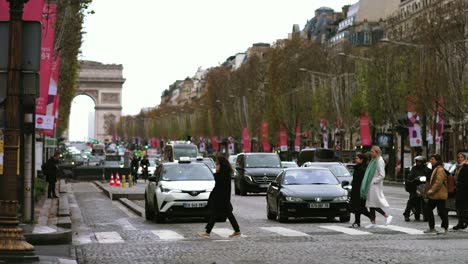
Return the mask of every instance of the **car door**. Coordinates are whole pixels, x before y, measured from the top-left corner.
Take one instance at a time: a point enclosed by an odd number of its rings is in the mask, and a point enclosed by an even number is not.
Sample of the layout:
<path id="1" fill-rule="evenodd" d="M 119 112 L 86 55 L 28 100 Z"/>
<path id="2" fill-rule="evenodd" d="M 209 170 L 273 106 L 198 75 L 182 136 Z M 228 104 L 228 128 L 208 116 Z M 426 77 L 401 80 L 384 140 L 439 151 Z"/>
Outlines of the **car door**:
<path id="1" fill-rule="evenodd" d="M 267 196 L 268 202 L 273 210 L 276 210 L 277 206 L 277 198 L 280 192 L 282 181 L 282 180 L 284 177 L 284 171 L 281 171 L 276 178 L 270 185 L 267 190 Z"/>
<path id="2" fill-rule="evenodd" d="M 156 170 L 154 174 L 156 181 L 154 182 L 149 182 L 148 186 L 149 190 L 149 192 L 147 193 L 152 194 L 148 197 L 151 202 L 152 206 L 155 203 L 154 198 L 156 194 L 158 183 L 159 185 L 161 172 L 163 169 L 163 165 L 159 165 Z"/>

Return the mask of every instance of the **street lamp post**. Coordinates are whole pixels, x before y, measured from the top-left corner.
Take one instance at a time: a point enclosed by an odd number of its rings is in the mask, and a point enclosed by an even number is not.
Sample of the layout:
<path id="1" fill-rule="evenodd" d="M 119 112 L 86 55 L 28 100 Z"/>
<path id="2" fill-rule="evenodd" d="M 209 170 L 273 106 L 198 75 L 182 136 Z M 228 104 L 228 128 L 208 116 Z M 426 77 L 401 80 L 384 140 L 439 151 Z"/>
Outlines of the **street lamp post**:
<path id="1" fill-rule="evenodd" d="M 23 6 L 29 0 L 9 0 L 10 6 L 9 41 L 7 96 L 5 104 L 5 111 L 4 156 L 4 167 L 3 176 L 0 176 L 0 259 L 9 262 L 34 261 L 39 259 L 34 253 L 34 247 L 25 241 L 23 231 L 19 226 L 19 221 L 17 216 L 18 200 L 17 186 L 20 172 L 19 162 L 20 144 L 20 139 L 22 134 L 21 121 L 21 105 L 22 101 L 21 92 L 21 84 L 22 32 L 23 24 L 22 20 Z"/>

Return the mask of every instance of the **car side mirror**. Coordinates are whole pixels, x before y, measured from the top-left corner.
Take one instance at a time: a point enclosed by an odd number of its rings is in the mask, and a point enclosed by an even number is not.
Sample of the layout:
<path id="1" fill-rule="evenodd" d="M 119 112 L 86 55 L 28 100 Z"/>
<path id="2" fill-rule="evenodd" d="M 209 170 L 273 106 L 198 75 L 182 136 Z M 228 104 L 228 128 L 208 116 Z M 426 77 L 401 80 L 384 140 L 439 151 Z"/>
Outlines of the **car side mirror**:
<path id="1" fill-rule="evenodd" d="M 148 181 L 153 182 L 157 182 L 157 177 L 155 176 L 150 176 L 149 178 L 148 176 Z"/>
<path id="2" fill-rule="evenodd" d="M 278 187 L 278 183 L 274 181 L 273 181 L 269 184 L 272 186 Z"/>
<path id="3" fill-rule="evenodd" d="M 342 180 L 341 185 L 343 188 L 350 185 L 350 182 L 348 181 L 343 181 Z"/>

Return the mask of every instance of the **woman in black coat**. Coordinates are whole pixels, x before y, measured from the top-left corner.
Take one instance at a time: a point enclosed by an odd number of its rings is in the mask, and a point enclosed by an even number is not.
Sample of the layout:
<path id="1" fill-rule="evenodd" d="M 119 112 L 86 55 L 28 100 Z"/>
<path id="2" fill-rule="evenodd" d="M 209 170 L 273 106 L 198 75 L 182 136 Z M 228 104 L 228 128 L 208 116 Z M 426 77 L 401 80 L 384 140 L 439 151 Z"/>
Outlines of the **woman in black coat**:
<path id="1" fill-rule="evenodd" d="M 455 230 L 464 229 L 468 227 L 468 166 L 466 157 L 464 153 L 458 153 L 457 157 L 459 162 L 459 166 L 457 168 L 455 172 L 455 177 L 457 181 L 456 184 L 455 203 L 457 212 L 458 220 L 458 224 L 452 228 Z"/>
<path id="2" fill-rule="evenodd" d="M 225 157 L 220 155 L 216 159 L 216 172 L 214 175 L 215 185 L 208 199 L 208 207 L 210 211 L 208 222 L 205 228 L 206 232 L 199 233 L 200 236 L 205 237 L 209 237 L 212 229 L 216 221 L 216 219 L 221 218 L 223 219 L 228 218 L 234 230 L 233 234 L 229 237 L 240 237 L 241 235 L 240 229 L 236 219 L 233 214 L 233 208 L 230 201 L 231 193 L 231 177 L 233 170 L 229 162 Z"/>
<path id="3" fill-rule="evenodd" d="M 355 228 L 360 227 L 360 218 L 361 214 L 362 214 L 370 218 L 370 214 L 365 205 L 365 200 L 361 199 L 360 193 L 361 185 L 367 166 L 367 159 L 366 155 L 362 154 L 358 154 L 355 159 L 356 164 L 354 168 L 353 178 L 352 183 L 351 197 L 350 206 L 351 212 L 355 214 L 355 222 L 349 227 Z"/>

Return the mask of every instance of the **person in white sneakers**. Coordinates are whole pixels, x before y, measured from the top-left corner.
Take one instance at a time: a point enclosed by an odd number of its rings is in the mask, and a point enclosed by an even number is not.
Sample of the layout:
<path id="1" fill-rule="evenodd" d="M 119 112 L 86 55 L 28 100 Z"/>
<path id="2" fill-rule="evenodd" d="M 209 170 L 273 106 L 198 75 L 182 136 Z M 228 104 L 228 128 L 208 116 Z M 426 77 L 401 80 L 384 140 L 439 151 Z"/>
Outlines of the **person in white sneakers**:
<path id="1" fill-rule="evenodd" d="M 389 207 L 389 204 L 386 199 L 383 192 L 383 181 L 385 177 L 385 162 L 381 156 L 382 152 L 380 147 L 373 145 L 370 151 L 370 154 L 372 159 L 367 168 L 362 183 L 360 192 L 362 199 L 366 200 L 366 205 L 370 210 L 370 214 L 371 224 L 365 227 L 368 228 L 372 228 L 376 227 L 376 212 L 382 214 L 385 218 L 385 225 L 389 225 L 392 221 L 393 217 L 385 212 L 382 208 Z"/>

